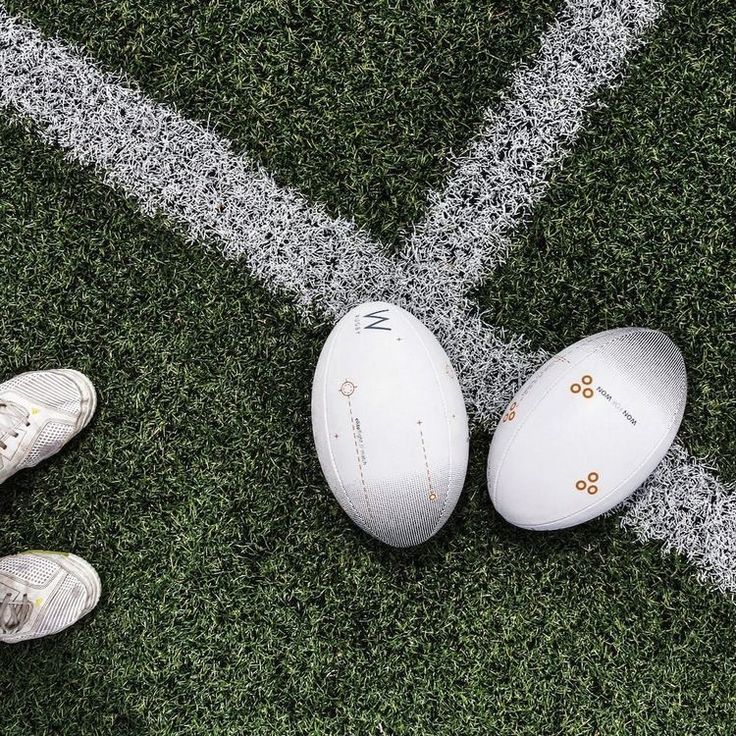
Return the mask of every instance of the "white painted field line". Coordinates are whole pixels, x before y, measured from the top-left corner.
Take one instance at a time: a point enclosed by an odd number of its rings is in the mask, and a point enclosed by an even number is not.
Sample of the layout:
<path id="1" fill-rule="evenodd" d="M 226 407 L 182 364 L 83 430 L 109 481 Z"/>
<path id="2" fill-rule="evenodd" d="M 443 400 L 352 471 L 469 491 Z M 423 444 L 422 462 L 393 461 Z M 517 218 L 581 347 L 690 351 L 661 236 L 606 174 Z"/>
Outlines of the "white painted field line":
<path id="1" fill-rule="evenodd" d="M 386 298 L 400 301 L 423 319 L 438 335 L 456 365 L 468 399 L 478 419 L 488 421 L 503 407 L 515 388 L 547 355 L 528 351 L 522 338 L 506 339 L 502 331 L 484 325 L 475 307 L 451 285 L 458 282 L 447 276 L 454 264 L 440 260 L 428 269 L 407 268 L 386 257 L 380 245 L 348 221 L 330 218 L 295 192 L 278 187 L 263 170 L 233 153 L 229 145 L 208 131 L 97 71 L 93 65 L 59 43 L 45 40 L 36 30 L 0 11 L 0 102 L 31 122 L 46 140 L 60 145 L 72 160 L 95 166 L 108 183 L 138 200 L 145 213 L 162 212 L 186 228 L 193 239 L 217 245 L 227 256 L 243 258 L 249 269 L 268 287 L 290 292 L 304 308 L 321 310 L 334 317 L 365 298 Z M 677 445 L 623 518 L 642 538 L 659 539 L 694 560 L 704 575 L 721 589 L 736 590 L 736 520 L 734 495 L 701 465 Z M 608 2 L 590 0 L 590 6 L 605 8 Z M 533 202 L 519 209 L 523 216 Z M 442 282 L 452 287 L 443 292 Z"/>
<path id="2" fill-rule="evenodd" d="M 714 469 L 690 455 L 678 439 L 665 458 L 644 486 L 625 505 L 625 511 L 621 519 L 622 526 L 632 529 L 641 541 L 657 540 L 663 542 L 665 551 L 678 551 L 696 565 L 700 580 L 725 592 L 736 593 L 736 482 L 722 483 Z"/>
<path id="3" fill-rule="evenodd" d="M 465 154 L 455 162 L 454 171 L 443 191 L 430 193 L 428 216 L 413 232 L 406 258 L 423 271 L 429 263 L 453 264 L 449 271 L 457 295 L 486 279 L 492 269 L 504 262 L 511 246 L 510 237 L 546 192 L 550 171 L 567 155 L 583 124 L 585 114 L 603 89 L 618 79 L 627 56 L 641 45 L 644 33 L 652 27 L 661 10 L 658 0 L 628 0 L 612 1 L 567 0 L 558 18 L 542 36 L 540 52 L 532 64 L 523 65 L 516 71 L 499 110 L 488 110 L 484 127 Z"/>
<path id="4" fill-rule="evenodd" d="M 145 213 L 162 212 L 186 227 L 192 238 L 218 244 L 227 256 L 243 258 L 251 271 L 266 284 L 292 293 L 300 303 L 338 313 L 344 309 L 347 292 L 367 298 L 394 274 L 395 264 L 386 257 L 376 243 L 346 220 L 332 218 L 291 190 L 277 186 L 270 175 L 244 157 L 235 155 L 229 143 L 165 106 L 159 106 L 117 80 L 100 72 L 93 63 L 61 44 L 46 39 L 31 26 L 10 16 L 0 5 L 0 104 L 11 107 L 35 125 L 42 138 L 63 148 L 73 161 L 93 165 L 108 184 L 137 199 Z"/>

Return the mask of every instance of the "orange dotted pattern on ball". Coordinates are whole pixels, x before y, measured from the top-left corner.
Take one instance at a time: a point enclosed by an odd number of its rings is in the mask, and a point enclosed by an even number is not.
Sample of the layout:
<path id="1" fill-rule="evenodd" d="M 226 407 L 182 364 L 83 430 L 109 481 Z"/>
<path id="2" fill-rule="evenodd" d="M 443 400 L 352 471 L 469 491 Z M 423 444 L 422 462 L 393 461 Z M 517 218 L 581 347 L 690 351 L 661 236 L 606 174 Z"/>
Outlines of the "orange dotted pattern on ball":
<path id="1" fill-rule="evenodd" d="M 517 406 L 516 402 L 512 402 L 507 411 L 504 415 L 502 419 L 503 422 L 509 422 L 514 420 L 516 416 L 516 412 Z"/>
<path id="2" fill-rule="evenodd" d="M 575 488 L 579 491 L 586 491 L 590 495 L 594 495 L 599 491 L 599 487 L 597 484 L 600 478 L 599 472 L 591 471 L 587 475 L 585 480 L 581 479 L 576 481 Z"/>
<path id="3" fill-rule="evenodd" d="M 593 389 L 590 387 L 593 382 L 593 377 L 588 374 L 582 376 L 579 383 L 572 383 L 569 390 L 574 394 L 582 394 L 583 398 L 589 399 L 593 397 L 594 393 Z"/>

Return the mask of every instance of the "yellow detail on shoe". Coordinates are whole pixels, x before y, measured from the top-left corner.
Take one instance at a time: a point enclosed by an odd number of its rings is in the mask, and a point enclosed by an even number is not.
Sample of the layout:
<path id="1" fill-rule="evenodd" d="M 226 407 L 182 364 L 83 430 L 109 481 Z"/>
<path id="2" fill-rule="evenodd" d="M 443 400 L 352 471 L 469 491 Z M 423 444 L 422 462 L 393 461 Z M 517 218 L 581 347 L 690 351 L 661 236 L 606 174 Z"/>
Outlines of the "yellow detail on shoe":
<path id="1" fill-rule="evenodd" d="M 40 608 L 43 603 L 44 603 L 44 599 L 40 597 L 38 598 L 36 598 L 34 602 L 36 608 Z"/>
<path id="2" fill-rule="evenodd" d="M 31 414 L 34 415 L 38 415 L 41 411 L 41 409 L 37 407 L 32 407 L 31 410 Z"/>

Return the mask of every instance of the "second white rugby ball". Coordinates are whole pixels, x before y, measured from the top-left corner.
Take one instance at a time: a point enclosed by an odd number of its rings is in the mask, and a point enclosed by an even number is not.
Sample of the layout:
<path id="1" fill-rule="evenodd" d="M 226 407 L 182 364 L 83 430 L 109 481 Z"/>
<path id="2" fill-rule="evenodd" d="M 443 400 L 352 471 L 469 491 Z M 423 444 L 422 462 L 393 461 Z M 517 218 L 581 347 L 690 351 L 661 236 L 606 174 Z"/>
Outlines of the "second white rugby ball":
<path id="1" fill-rule="evenodd" d="M 641 328 L 625 328 L 603 332 L 580 341 L 552 358 L 529 379 L 508 406 L 493 437 L 488 460 L 488 483 L 490 496 L 497 511 L 508 521 L 520 527 L 541 530 L 561 529 L 587 521 L 618 505 L 644 482 L 667 453 L 682 420 L 687 392 L 685 364 L 678 347 L 662 332 Z"/>
<path id="2" fill-rule="evenodd" d="M 333 329 L 320 355 L 314 378 L 312 398 L 312 425 L 318 457 L 329 487 L 346 513 L 358 526 L 386 544 L 398 547 L 417 545 L 429 539 L 444 525 L 455 507 L 464 483 L 468 459 L 468 420 L 457 376 L 437 339 L 420 321 L 404 310 L 387 302 L 364 303 L 348 312 Z"/>

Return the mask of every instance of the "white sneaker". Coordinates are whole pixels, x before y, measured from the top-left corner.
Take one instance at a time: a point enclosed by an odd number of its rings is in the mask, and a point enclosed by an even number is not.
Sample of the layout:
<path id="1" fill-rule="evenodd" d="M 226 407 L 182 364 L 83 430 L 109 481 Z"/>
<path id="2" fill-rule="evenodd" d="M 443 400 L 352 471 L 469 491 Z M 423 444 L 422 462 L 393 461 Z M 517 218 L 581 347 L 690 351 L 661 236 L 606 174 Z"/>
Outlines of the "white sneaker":
<path id="1" fill-rule="evenodd" d="M 59 369 L 21 374 L 0 385 L 0 484 L 19 470 L 32 467 L 56 453 L 90 422 L 96 407 L 96 392 L 90 380 L 80 372 L 69 369 Z"/>
<path id="2" fill-rule="evenodd" d="M 100 579 L 93 567 L 84 560 L 72 554 L 41 551 L 29 551 L 20 554 L 0 558 L 0 642 L 15 643 L 58 633 L 77 622 L 97 605 L 101 591 Z"/>

